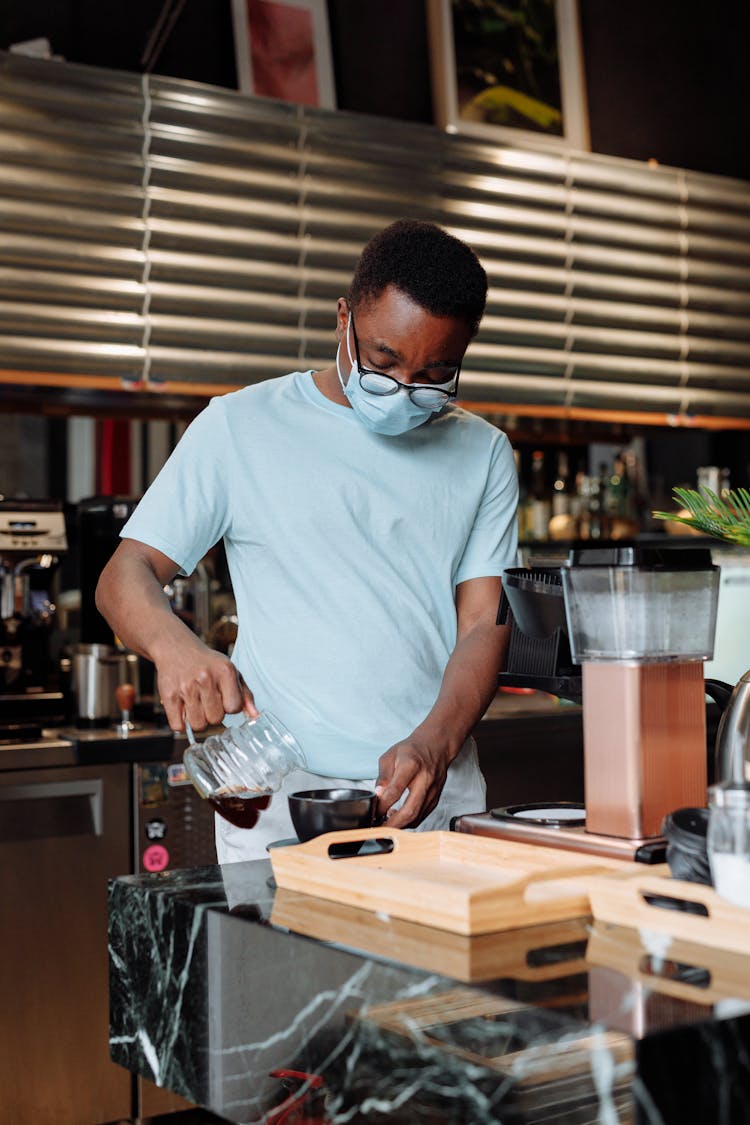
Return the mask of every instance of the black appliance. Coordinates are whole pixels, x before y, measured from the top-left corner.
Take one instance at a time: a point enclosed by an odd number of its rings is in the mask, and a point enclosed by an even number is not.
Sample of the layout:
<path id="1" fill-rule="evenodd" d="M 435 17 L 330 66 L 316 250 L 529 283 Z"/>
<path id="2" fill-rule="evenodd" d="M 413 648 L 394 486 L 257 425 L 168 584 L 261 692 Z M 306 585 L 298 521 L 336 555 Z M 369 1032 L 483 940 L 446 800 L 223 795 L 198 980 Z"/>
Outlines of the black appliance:
<path id="1" fill-rule="evenodd" d="M 499 686 L 535 688 L 580 704 L 582 697 L 582 673 L 580 665 L 573 661 L 569 640 L 560 567 L 511 568 L 504 572 L 502 593 L 497 616 L 497 625 L 511 625 L 510 640 L 506 671 L 499 676 Z"/>
<path id="2" fill-rule="evenodd" d="M 80 639 L 82 643 L 114 645 L 114 632 L 96 608 L 95 593 L 100 574 L 117 547 L 121 531 L 137 504 L 137 498 L 118 496 L 95 496 L 81 501 L 78 506 L 78 519 L 79 584 L 81 595 L 80 626 Z"/>
<path id="3" fill-rule="evenodd" d="M 58 566 L 68 547 L 64 511 L 59 501 L 0 498 L 0 727 L 24 726 L 32 720 L 50 722 L 61 721 L 64 714 L 64 700 L 52 647 L 53 634 L 56 620 L 55 589 Z"/>

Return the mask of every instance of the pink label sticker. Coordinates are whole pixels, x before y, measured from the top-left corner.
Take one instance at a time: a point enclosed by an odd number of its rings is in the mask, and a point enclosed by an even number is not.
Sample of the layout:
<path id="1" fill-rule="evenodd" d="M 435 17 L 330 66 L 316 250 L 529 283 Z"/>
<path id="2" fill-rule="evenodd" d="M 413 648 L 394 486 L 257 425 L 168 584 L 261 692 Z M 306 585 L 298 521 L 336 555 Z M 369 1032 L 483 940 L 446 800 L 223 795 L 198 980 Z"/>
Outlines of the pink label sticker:
<path id="1" fill-rule="evenodd" d="M 163 845 L 155 844 L 148 847 L 144 852 L 142 858 L 143 867 L 149 872 L 158 872 L 163 870 L 168 866 L 170 857 L 166 848 Z"/>

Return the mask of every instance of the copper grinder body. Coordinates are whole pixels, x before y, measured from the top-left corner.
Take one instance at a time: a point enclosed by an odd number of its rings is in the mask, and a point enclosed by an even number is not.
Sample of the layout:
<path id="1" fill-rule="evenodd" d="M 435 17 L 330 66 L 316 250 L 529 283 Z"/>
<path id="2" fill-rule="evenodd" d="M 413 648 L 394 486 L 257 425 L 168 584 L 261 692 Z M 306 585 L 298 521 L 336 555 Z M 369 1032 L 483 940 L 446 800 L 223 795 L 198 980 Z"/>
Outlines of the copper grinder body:
<path id="1" fill-rule="evenodd" d="M 680 807 L 704 807 L 707 799 L 707 769 L 704 670 L 701 661 L 658 663 L 583 662 L 583 696 L 584 782 L 587 832 L 638 840 L 659 836 L 664 815 Z"/>

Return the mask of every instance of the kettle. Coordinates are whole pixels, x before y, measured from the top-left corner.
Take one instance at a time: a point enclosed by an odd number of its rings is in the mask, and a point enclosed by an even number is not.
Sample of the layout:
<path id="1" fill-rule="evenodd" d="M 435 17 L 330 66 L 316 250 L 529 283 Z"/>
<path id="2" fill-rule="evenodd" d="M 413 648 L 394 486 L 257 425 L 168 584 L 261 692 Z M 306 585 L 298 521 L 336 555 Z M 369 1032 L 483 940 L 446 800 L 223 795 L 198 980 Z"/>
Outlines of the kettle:
<path id="1" fill-rule="evenodd" d="M 722 710 L 716 741 L 716 779 L 721 782 L 744 783 L 750 762 L 750 669 L 740 679 L 734 687 L 716 680 L 706 680 L 706 691 Z"/>

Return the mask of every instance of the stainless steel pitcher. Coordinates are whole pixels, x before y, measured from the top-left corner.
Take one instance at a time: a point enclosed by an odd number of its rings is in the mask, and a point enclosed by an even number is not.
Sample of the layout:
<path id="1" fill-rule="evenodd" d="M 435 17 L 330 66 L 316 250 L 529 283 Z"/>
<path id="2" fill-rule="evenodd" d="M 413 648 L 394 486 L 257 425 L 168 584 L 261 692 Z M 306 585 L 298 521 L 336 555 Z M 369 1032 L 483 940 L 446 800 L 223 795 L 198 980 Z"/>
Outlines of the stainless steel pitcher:
<path id="1" fill-rule="evenodd" d="M 716 775 L 718 780 L 740 783 L 750 780 L 750 671 L 748 669 L 732 690 L 721 718 L 717 734 L 716 747 Z"/>
<path id="2" fill-rule="evenodd" d="M 79 644 L 74 648 L 72 663 L 72 682 L 75 695 L 78 721 L 83 724 L 104 724 L 121 717 L 114 693 L 119 684 L 132 682 L 138 698 L 138 659 L 135 654 L 123 652 L 105 644 Z"/>

